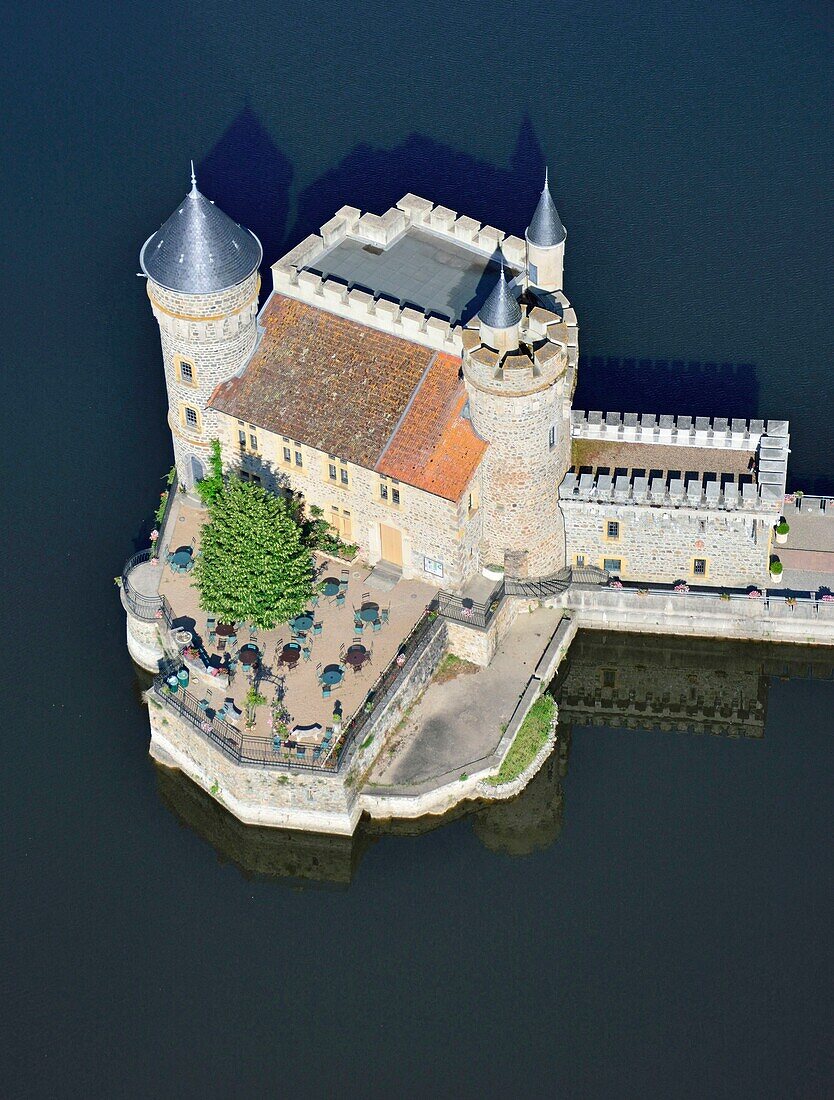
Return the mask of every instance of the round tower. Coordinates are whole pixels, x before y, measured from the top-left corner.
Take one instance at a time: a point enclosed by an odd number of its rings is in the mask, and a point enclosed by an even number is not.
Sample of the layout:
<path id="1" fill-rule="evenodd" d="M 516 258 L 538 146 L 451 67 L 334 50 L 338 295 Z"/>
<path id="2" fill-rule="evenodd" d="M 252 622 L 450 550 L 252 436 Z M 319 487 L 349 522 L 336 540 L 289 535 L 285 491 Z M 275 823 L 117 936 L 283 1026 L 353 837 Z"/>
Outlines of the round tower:
<path id="1" fill-rule="evenodd" d="M 139 260 L 147 281 L 147 291 L 160 331 L 169 404 L 169 420 L 179 481 L 190 490 L 206 474 L 211 439 L 218 436 L 218 416 L 207 405 L 216 386 L 234 376 L 250 357 L 256 342 L 259 281 L 258 269 L 263 249 L 254 234 L 234 222 L 198 191 L 192 165 L 191 190 L 179 208 L 144 244 Z"/>
<path id="2" fill-rule="evenodd" d="M 548 174 L 546 169 L 543 190 L 530 224 L 525 233 L 527 248 L 527 272 L 529 284 L 542 290 L 553 293 L 562 290 L 566 231 L 559 217 L 549 189 Z"/>
<path id="3" fill-rule="evenodd" d="M 463 331 L 463 369 L 472 426 L 489 445 L 483 461 L 481 561 L 503 563 L 509 575 L 535 577 L 548 576 L 565 565 L 565 530 L 557 490 L 570 464 L 570 410 L 575 377 L 568 346 L 568 328 L 562 314 L 553 312 L 548 303 L 539 301 L 528 291 L 520 303 L 502 268 L 495 287 L 479 313 Z"/>

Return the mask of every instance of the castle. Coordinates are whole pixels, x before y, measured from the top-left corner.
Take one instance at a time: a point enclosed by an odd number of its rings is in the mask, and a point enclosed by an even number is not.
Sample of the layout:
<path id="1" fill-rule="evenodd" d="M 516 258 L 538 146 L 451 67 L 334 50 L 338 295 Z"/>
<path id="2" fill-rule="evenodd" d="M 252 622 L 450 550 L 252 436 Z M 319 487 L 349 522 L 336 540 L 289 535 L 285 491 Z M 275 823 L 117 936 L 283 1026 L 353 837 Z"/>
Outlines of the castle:
<path id="1" fill-rule="evenodd" d="M 731 587 L 767 584 L 773 531 L 783 508 L 789 447 L 788 423 L 577 411 L 572 406 L 578 367 L 578 324 L 563 288 L 566 235 L 546 181 L 523 240 L 409 193 L 382 216 L 347 207 L 272 265 L 273 289 L 259 313 L 261 243 L 201 194 L 192 175 L 192 188 L 181 205 L 141 249 L 141 266 L 161 336 L 178 481 L 189 491 L 205 475 L 211 440 L 220 439 L 225 466 L 275 491 L 291 490 L 322 510 L 335 531 L 367 560 L 459 593 L 485 566 L 518 578 L 550 578 L 567 567 L 597 571 L 628 581 Z"/>

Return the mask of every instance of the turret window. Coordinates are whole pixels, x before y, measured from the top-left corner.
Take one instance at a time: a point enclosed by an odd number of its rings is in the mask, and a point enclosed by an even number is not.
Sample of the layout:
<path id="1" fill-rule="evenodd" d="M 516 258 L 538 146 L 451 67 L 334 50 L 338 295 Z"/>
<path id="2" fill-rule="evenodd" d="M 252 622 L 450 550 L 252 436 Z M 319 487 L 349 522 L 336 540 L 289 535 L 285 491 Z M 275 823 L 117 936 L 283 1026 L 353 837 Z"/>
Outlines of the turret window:
<path id="1" fill-rule="evenodd" d="M 175 373 L 178 380 L 183 384 L 189 386 L 197 386 L 197 373 L 194 364 L 190 361 L 179 358 L 175 358 Z"/>
<path id="2" fill-rule="evenodd" d="M 196 409 L 186 406 L 184 410 L 185 423 L 187 427 L 197 429 L 199 424 L 199 415 Z"/>
<path id="3" fill-rule="evenodd" d="M 549 430 L 549 436 L 548 440 L 550 449 L 555 446 L 556 438 L 556 430 L 555 425 L 552 425 Z"/>

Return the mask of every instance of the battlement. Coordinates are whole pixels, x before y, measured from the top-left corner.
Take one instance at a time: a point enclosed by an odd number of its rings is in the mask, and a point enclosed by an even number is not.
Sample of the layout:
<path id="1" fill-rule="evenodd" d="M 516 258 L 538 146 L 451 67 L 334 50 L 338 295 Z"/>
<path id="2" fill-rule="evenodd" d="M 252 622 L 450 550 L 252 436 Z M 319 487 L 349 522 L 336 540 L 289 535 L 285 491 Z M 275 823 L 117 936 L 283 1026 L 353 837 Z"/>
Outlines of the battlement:
<path id="1" fill-rule="evenodd" d="M 461 354 L 461 328 L 476 311 L 490 289 L 499 249 L 512 273 L 521 274 L 525 265 L 524 241 L 410 193 L 382 215 L 363 213 L 349 205 L 341 208 L 317 233 L 309 236 L 272 266 L 274 290 L 339 315 L 451 354 Z M 566 299 L 561 304 L 575 327 L 575 317 Z"/>
<path id="2" fill-rule="evenodd" d="M 664 415 L 573 410 L 571 431 L 573 438 L 636 442 L 648 444 L 655 443 L 671 446 L 696 447 L 712 447 L 733 450 L 756 451 L 763 436 L 770 436 L 774 440 L 788 440 L 788 422 Z"/>
<path id="3" fill-rule="evenodd" d="M 755 512 L 771 512 L 781 507 L 782 496 L 771 495 L 770 488 L 757 483 L 752 477 L 741 475 L 720 477 L 711 473 L 664 471 L 651 477 L 648 473 L 613 473 L 602 470 L 582 473 L 572 469 L 564 478 L 559 489 L 560 500 L 590 502 L 603 504 L 644 505 L 662 508 Z"/>

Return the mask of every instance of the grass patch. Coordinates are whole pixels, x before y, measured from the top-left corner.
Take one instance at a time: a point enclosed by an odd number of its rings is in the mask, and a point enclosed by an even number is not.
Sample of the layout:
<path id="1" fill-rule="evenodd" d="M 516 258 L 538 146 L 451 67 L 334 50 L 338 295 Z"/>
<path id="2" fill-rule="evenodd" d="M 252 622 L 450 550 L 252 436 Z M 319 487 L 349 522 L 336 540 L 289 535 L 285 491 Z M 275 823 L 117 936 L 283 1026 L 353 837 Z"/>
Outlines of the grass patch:
<path id="1" fill-rule="evenodd" d="M 496 776 L 486 780 L 492 785 L 497 786 L 515 779 L 530 763 L 547 739 L 555 709 L 554 699 L 549 694 L 545 694 L 535 701 L 522 723 Z"/>
<path id="2" fill-rule="evenodd" d="M 435 683 L 442 683 L 450 681 L 460 675 L 469 674 L 478 671 L 478 666 L 451 653 L 447 653 L 440 662 L 434 677 Z"/>
<path id="3" fill-rule="evenodd" d="M 375 736 L 372 732 L 365 739 L 360 746 L 360 750 L 367 748 L 373 741 Z"/>

